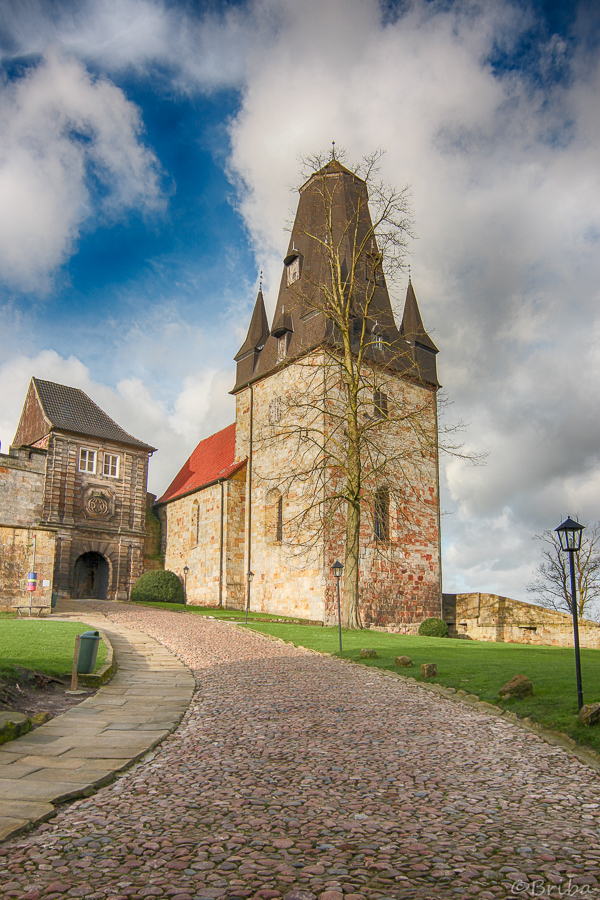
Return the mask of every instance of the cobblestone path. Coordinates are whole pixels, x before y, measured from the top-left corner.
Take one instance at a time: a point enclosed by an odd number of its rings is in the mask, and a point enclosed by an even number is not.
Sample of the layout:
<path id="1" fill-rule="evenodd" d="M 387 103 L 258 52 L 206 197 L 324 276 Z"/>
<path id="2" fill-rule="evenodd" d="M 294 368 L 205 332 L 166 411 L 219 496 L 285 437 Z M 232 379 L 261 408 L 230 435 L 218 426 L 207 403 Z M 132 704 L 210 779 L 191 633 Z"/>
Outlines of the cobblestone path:
<path id="1" fill-rule="evenodd" d="M 0 847 L 0 896 L 19 900 L 43 898 L 174 898 L 330 900 L 536 896 L 600 896 L 599 863 L 600 778 L 591 768 L 509 723 L 440 698 L 394 678 L 245 633 L 232 626 L 188 615 L 103 604 L 113 620 L 137 625 L 169 647 L 195 671 L 199 688 L 181 728 L 160 746 L 153 757 L 92 797 L 66 806 L 52 821 Z"/>

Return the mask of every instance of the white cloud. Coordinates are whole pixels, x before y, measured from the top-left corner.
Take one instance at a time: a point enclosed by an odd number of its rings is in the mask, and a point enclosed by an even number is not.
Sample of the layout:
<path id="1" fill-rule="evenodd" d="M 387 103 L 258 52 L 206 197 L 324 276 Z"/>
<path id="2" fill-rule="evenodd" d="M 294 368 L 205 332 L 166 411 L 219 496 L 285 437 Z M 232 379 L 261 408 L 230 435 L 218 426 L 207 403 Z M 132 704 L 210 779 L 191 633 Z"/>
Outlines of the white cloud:
<path id="1" fill-rule="evenodd" d="M 50 51 L 44 62 L 16 81 L 3 83 L 0 93 L 0 276 L 5 283 L 27 290 L 48 287 L 50 276 L 72 252 L 83 223 L 99 215 L 117 216 L 129 208 L 155 209 L 162 204 L 156 158 L 140 141 L 141 123 L 138 110 L 115 85 L 103 78 L 93 79 L 79 62 L 66 58 L 56 51 Z M 95 206 L 88 185 L 91 177 L 102 185 L 103 199 Z"/>
<path id="2" fill-rule="evenodd" d="M 159 0 L 66 0 L 49 5 L 45 0 L 36 0 L 15 4 L 9 0 L 0 0 L 4 30 L 8 37 L 4 57 L 32 54 L 44 54 L 55 41 L 68 53 L 113 73 L 131 70 L 184 92 L 208 91 L 223 87 L 240 87 L 244 78 L 249 48 L 277 26 L 279 17 L 276 5 L 269 8 L 266 15 L 260 11 L 261 4 L 217 6 L 200 14 L 185 4 L 175 4 Z M 157 65 L 162 69 L 162 76 L 157 71 Z"/>

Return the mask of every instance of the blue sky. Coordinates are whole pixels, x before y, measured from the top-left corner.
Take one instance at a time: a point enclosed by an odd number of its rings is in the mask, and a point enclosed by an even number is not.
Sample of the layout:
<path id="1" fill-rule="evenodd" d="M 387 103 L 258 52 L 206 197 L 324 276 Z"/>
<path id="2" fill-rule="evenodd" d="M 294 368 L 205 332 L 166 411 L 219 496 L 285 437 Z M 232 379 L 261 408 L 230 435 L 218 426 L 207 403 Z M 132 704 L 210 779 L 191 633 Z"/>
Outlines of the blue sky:
<path id="1" fill-rule="evenodd" d="M 568 514 L 600 520 L 600 401 L 598 397 L 600 308 L 600 76 L 598 47 L 600 16 L 596 2 L 476 0 L 414 0 L 381 4 L 374 0 L 252 0 L 230 4 L 143 0 L 0 0 L 0 440 L 5 451 L 14 433 L 30 375 L 80 386 L 127 430 L 157 446 L 149 488 L 161 492 L 199 440 L 233 420 L 233 357 L 244 336 L 262 268 L 268 307 L 274 306 L 286 241 L 284 223 L 294 207 L 300 155 L 326 149 L 334 138 L 354 160 L 382 145 L 386 180 L 412 187 L 416 237 L 409 250 L 413 280 L 425 322 L 440 349 L 439 375 L 452 402 L 451 418 L 467 420 L 466 447 L 489 454 L 486 465 L 473 470 L 455 459 L 442 462 L 445 589 L 492 590 L 520 597 L 538 559 L 534 533 L 554 527 Z M 405 283 L 393 289 L 401 302 Z"/>

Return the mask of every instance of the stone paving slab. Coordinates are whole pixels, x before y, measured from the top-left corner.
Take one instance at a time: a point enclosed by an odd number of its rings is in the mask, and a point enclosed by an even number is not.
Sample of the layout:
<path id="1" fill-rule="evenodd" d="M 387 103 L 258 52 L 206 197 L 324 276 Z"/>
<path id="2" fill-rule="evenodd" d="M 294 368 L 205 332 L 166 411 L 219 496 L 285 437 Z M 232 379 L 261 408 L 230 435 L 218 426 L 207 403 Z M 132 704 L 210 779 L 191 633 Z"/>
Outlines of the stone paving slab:
<path id="1" fill-rule="evenodd" d="M 117 663 L 117 671 L 110 682 L 76 707 L 44 724 L 21 738 L 0 746 L 0 841 L 56 814 L 56 805 L 76 797 L 87 796 L 154 748 L 177 727 L 189 704 L 194 692 L 194 679 L 189 669 L 161 644 L 143 632 L 113 624 L 84 606 L 62 602 L 61 616 L 69 615 L 105 632 L 113 647 Z"/>

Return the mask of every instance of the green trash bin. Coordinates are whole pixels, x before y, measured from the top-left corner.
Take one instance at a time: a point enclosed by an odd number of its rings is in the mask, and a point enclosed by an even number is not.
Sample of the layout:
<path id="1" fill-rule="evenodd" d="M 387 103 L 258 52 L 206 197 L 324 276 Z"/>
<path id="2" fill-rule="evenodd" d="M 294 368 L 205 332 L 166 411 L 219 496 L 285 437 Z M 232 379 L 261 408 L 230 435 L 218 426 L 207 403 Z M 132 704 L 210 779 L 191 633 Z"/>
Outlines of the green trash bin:
<path id="1" fill-rule="evenodd" d="M 58 596 L 58 592 L 54 591 L 56 592 L 52 592 L 51 599 L 51 609 L 55 609 L 57 605 Z"/>
<path id="2" fill-rule="evenodd" d="M 99 643 L 101 639 L 98 631 L 88 631 L 80 635 L 79 649 L 77 665 L 77 674 L 91 674 L 94 670 L 96 662 Z"/>

